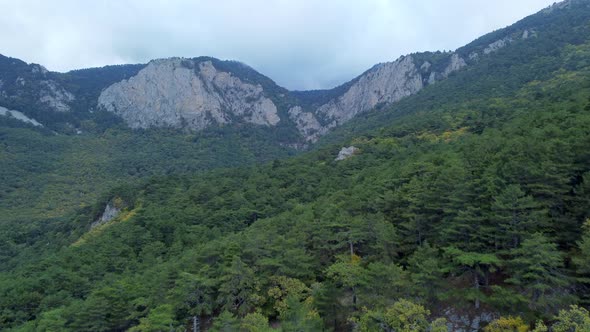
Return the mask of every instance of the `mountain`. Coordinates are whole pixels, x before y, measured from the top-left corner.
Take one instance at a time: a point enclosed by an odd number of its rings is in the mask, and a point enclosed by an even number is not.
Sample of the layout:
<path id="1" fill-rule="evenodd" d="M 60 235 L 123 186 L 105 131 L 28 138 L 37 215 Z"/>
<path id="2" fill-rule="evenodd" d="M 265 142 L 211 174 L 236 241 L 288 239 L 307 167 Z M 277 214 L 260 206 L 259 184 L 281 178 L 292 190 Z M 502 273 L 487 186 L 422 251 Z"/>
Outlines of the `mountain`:
<path id="1" fill-rule="evenodd" d="M 0 85 L 0 135 L 4 143 L 3 167 L 0 171 L 0 210 L 5 221 L 20 223 L 60 216 L 76 207 L 90 204 L 116 183 L 157 175 L 187 173 L 225 166 L 229 167 L 268 161 L 291 155 L 307 147 L 339 124 L 378 105 L 384 106 L 444 77 L 460 62 L 458 55 L 434 53 L 421 55 L 421 73 L 416 73 L 414 56 L 408 56 L 391 63 L 378 65 L 352 81 L 331 90 L 303 92 L 290 92 L 246 65 L 233 61 L 223 61 L 208 57 L 189 59 L 176 58 L 156 60 L 144 65 L 125 65 L 79 70 L 66 73 L 49 72 L 39 65 L 25 63 L 16 59 L 1 57 Z M 424 60 L 429 59 L 433 64 L 431 69 Z M 413 73 L 406 82 L 407 71 Z M 439 78 L 434 70 L 442 71 Z"/>
<path id="2" fill-rule="evenodd" d="M 103 110 L 117 115 L 131 128 L 174 128 L 200 130 L 210 127 L 244 123 L 273 127 L 279 124 L 298 131 L 299 137 L 287 143 L 315 142 L 322 135 L 362 113 L 391 104 L 447 77 L 456 71 L 468 65 L 464 57 L 456 53 L 423 53 L 405 56 L 393 62 L 379 64 L 349 82 L 330 90 L 290 92 L 278 86 L 271 80 L 242 63 L 205 57 L 191 59 L 177 58 L 155 60 L 145 65 L 128 65 L 76 71 L 63 74 L 49 72 L 39 65 L 28 65 L 19 60 L 3 57 L 2 79 L 0 104 L 9 108 L 26 110 L 27 116 L 46 118 L 47 111 L 65 113 L 75 108 L 74 123 L 89 117 L 88 112 Z M 521 38 L 525 39 L 536 34 L 526 28 L 506 35 L 491 43 L 482 52 L 472 51 L 467 61 L 476 62 L 480 54 L 487 55 Z"/>
<path id="3" fill-rule="evenodd" d="M 589 329 L 590 205 L 590 1 L 572 0 L 558 3 L 507 28 L 489 34 L 453 52 L 413 54 L 373 68 L 349 83 L 328 91 L 288 92 L 242 64 L 205 58 L 156 60 L 121 79 L 106 78 L 83 98 L 95 104 L 93 113 L 82 109 L 48 113 L 73 115 L 48 124 L 13 104 L 4 107 L 39 121 L 43 127 L 6 117 L 0 130 L 2 190 L 0 202 L 4 220 L 0 224 L 0 327 L 15 331 L 132 331 L 185 330 L 240 331 L 379 331 L 383 330 L 454 331 L 539 330 L 585 330 Z M 209 117 L 189 118 L 202 110 L 184 107 L 177 115 L 195 121 L 177 122 L 164 102 L 165 117 L 149 117 L 138 107 L 120 108 L 116 105 L 148 105 L 150 109 L 156 104 L 131 90 L 141 85 L 161 99 L 180 101 L 197 96 L 218 102 Z M 278 144 L 280 129 L 298 134 L 283 143 L 320 138 L 311 150 L 290 158 Z M 149 83 L 149 75 L 161 64 L 166 75 L 178 74 L 177 86 L 185 87 L 187 77 L 195 89 L 174 94 L 168 89 L 150 89 L 148 84 L 172 86 L 169 80 Z M 266 98 L 275 105 L 279 122 L 251 122 Z M 321 132 L 297 129 L 298 115 L 318 122 Z M 76 84 L 62 85 L 78 101 L 83 99 L 69 85 L 81 87 L 88 73 L 82 72 Z M 99 109 L 100 96 L 111 102 L 112 110 Z M 85 130 L 80 134 L 69 132 L 66 122 Z M 246 109 L 232 109 L 236 102 L 249 103 Z M 131 123 L 157 127 L 129 129 Z M 446 68 L 461 68 L 445 76 Z M 118 113 L 131 112 L 128 119 Z"/>

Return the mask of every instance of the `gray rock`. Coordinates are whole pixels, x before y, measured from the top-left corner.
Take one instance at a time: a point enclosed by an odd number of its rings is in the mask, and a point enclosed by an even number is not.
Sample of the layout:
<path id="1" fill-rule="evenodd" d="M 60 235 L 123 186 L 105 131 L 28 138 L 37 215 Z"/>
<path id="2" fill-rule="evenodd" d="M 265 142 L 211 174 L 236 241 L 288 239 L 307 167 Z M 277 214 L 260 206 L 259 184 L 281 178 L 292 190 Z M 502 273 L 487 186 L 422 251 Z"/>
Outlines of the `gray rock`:
<path id="1" fill-rule="evenodd" d="M 112 220 L 117 217 L 120 213 L 121 209 L 115 206 L 115 205 L 112 200 L 106 206 L 104 211 L 98 219 L 92 223 L 90 229 L 91 229 L 95 228 Z"/>
<path id="2" fill-rule="evenodd" d="M 488 45 L 483 51 L 486 55 L 496 51 L 508 45 L 512 40 L 509 36 L 504 38 L 496 41 Z"/>
<path id="3" fill-rule="evenodd" d="M 500 316 L 496 313 L 485 311 L 479 312 L 459 311 L 454 308 L 450 307 L 443 310 L 443 316 L 447 321 L 447 326 L 449 331 L 470 332 L 478 332 L 486 324 L 487 324 Z"/>
<path id="4" fill-rule="evenodd" d="M 435 72 L 431 72 L 430 77 L 429 75 L 428 81 L 427 81 L 429 85 L 431 85 L 435 83 L 436 83 L 436 74 Z"/>
<path id="5" fill-rule="evenodd" d="M 44 75 L 48 73 L 48 70 L 43 66 L 36 64 L 31 64 L 31 72 L 35 74 L 39 74 Z"/>
<path id="6" fill-rule="evenodd" d="M 341 95 L 316 108 L 311 112 L 303 112 L 300 106 L 292 107 L 289 111 L 289 116 L 296 124 L 299 131 L 308 142 L 315 142 L 321 136 L 325 134 L 331 129 L 349 121 L 357 115 L 374 109 L 378 105 L 387 105 L 398 101 L 405 97 L 415 94 L 428 84 L 434 84 L 438 79 L 447 78 L 450 74 L 466 66 L 466 62 L 457 54 L 452 54 L 449 58 L 449 63 L 442 73 L 428 72 L 433 65 L 426 61 L 418 69 L 412 56 L 405 56 L 393 62 L 378 65 L 361 76 Z M 323 119 L 323 124 L 317 119 Z"/>
<path id="7" fill-rule="evenodd" d="M 43 125 L 34 119 L 28 117 L 24 114 L 21 112 L 13 110 L 10 110 L 4 107 L 0 106 L 0 115 L 3 116 L 7 116 L 21 121 L 27 123 L 31 124 L 35 126 L 43 127 Z"/>
<path id="8" fill-rule="evenodd" d="M 244 122 L 267 126 L 275 126 L 280 120 L 277 108 L 273 102 L 266 94 L 262 86 L 243 81 L 232 73 L 221 71 L 215 67 L 212 61 L 202 61 L 178 58 L 153 60 L 135 76 L 112 85 L 103 90 L 98 99 L 98 107 L 117 114 L 132 128 L 168 127 L 201 130 L 211 125 Z M 452 54 L 444 71 L 440 73 L 431 72 L 432 64 L 426 60 L 418 68 L 412 56 L 401 57 L 394 62 L 379 64 L 355 80 L 345 92 L 323 104 L 304 110 L 299 106 L 292 106 L 287 113 L 306 142 L 314 142 L 331 129 L 348 121 L 357 115 L 371 110 L 380 105 L 387 105 L 418 92 L 427 84 L 432 84 L 467 65 L 463 58 L 456 54 Z"/>
<path id="9" fill-rule="evenodd" d="M 353 156 L 359 152 L 359 149 L 353 146 L 349 146 L 351 147 L 343 147 L 339 152 L 337 158 L 335 158 L 335 161 L 339 161 L 347 159 Z"/>
<path id="10" fill-rule="evenodd" d="M 459 56 L 459 55 L 455 53 L 450 58 L 450 62 L 443 72 L 442 73 L 443 77 L 446 78 L 452 73 L 459 70 L 467 65 L 464 59 Z"/>
<path id="11" fill-rule="evenodd" d="M 313 114 L 309 112 L 304 112 L 300 106 L 296 106 L 291 108 L 288 112 L 290 119 L 294 121 L 298 130 L 308 141 L 317 141 L 318 138 L 326 133 L 328 129 L 322 126 Z"/>
<path id="12" fill-rule="evenodd" d="M 50 108 L 55 111 L 62 112 L 66 112 L 70 110 L 69 103 L 75 100 L 74 95 L 66 90 L 55 82 L 51 80 L 45 80 L 41 82 L 42 86 L 41 93 L 39 101 L 45 104 Z"/>
<path id="13" fill-rule="evenodd" d="M 379 103 L 387 104 L 398 101 L 403 98 L 416 93 L 423 88 L 423 84 L 422 77 L 417 69 L 411 56 L 407 56 L 401 58 L 394 62 L 381 64 L 377 66 L 362 76 L 341 96 L 321 106 L 317 109 L 316 113 L 329 121 L 327 127 L 330 128 L 341 124 L 353 118 L 358 114 L 366 112 L 372 109 Z"/>
<path id="14" fill-rule="evenodd" d="M 98 100 L 98 105 L 109 111 L 120 115 L 131 128 L 165 127 L 186 128 L 201 130 L 212 124 L 226 124 L 238 119 L 258 125 L 275 126 L 280 120 L 275 104 L 265 96 L 262 86 L 244 82 L 230 73 L 216 70 L 211 61 L 196 63 L 192 60 L 176 58 L 152 61 L 134 77 L 114 84 L 103 90 Z"/>
<path id="15" fill-rule="evenodd" d="M 554 11 L 555 10 L 567 9 L 571 8 L 572 5 L 583 5 L 590 6 L 590 4 L 586 1 L 588 0 L 565 0 L 560 2 L 554 3 L 550 6 L 544 9 L 543 12 L 544 14 L 548 14 Z"/>

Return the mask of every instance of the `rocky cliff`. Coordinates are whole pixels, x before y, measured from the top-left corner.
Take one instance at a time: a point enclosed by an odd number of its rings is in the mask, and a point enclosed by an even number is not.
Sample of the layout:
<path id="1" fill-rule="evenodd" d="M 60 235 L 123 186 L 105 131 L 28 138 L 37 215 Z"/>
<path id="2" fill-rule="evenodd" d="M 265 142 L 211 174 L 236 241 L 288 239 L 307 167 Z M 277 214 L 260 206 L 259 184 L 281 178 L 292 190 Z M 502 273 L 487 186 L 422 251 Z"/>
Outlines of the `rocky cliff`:
<path id="1" fill-rule="evenodd" d="M 369 111 L 380 105 L 387 105 L 418 92 L 426 86 L 448 77 L 452 73 L 466 66 L 465 60 L 455 53 L 450 53 L 443 56 L 444 66 L 440 72 L 435 71 L 433 65 L 427 61 L 420 62 L 414 55 L 404 56 L 393 62 L 379 64 L 355 79 L 345 91 L 344 93 L 316 107 L 309 107 L 305 112 L 301 106 L 294 106 L 288 112 L 290 117 L 296 124 L 298 129 L 307 141 L 313 142 L 333 128 L 338 126 L 350 120 L 359 114 Z"/>
<path id="2" fill-rule="evenodd" d="M 427 85 L 447 77 L 467 64 L 458 54 L 444 54 L 444 65 L 438 73 L 428 61 L 420 62 L 413 56 L 404 56 L 395 61 L 377 65 L 347 84 L 347 89 L 335 88 L 343 91 L 327 102 L 303 108 L 296 97 L 289 100 L 287 112 L 280 112 L 273 99 L 284 99 L 284 94 L 278 95 L 264 89 L 262 85 L 242 79 L 238 74 L 218 68 L 211 60 L 177 58 L 154 60 L 132 77 L 109 86 L 103 90 L 98 99 L 98 107 L 118 115 L 132 128 L 168 127 L 201 130 L 211 125 L 222 125 L 242 122 L 265 126 L 276 126 L 281 120 L 280 113 L 295 126 L 305 141 L 313 142 L 330 130 L 379 105 L 387 105 L 418 92 Z"/>
<path id="3" fill-rule="evenodd" d="M 176 58 L 152 61 L 135 76 L 110 86 L 101 93 L 98 100 L 99 106 L 122 117 L 131 128 L 168 127 L 180 128 L 185 127 L 200 130 L 212 124 L 224 124 L 241 121 L 266 126 L 274 126 L 280 121 L 275 104 L 266 96 L 262 86 L 245 82 L 231 73 L 218 70 L 211 61 L 200 61 Z"/>
<path id="4" fill-rule="evenodd" d="M 70 110 L 71 104 L 75 99 L 75 96 L 65 88 L 58 78 L 59 74 L 53 73 L 46 70 L 43 66 L 36 64 L 28 64 L 20 60 L 0 55 L 0 106 L 12 108 L 33 108 L 61 112 L 66 112 Z"/>
<path id="5" fill-rule="evenodd" d="M 164 127 L 195 130 L 202 130 L 211 126 L 247 123 L 265 127 L 278 127 L 286 132 L 287 139 L 282 144 L 302 146 L 316 141 L 332 129 L 349 121 L 360 114 L 388 105 L 415 94 L 426 87 L 448 78 L 454 73 L 519 41 L 535 38 L 549 28 L 538 24 L 547 15 L 572 8 L 577 4 L 587 6 L 588 0 L 568 0 L 552 6 L 536 15 L 535 19 L 525 19 L 510 27 L 493 32 L 453 52 L 435 52 L 417 53 L 401 57 L 395 61 L 378 64 L 349 82 L 330 90 L 291 92 L 276 85 L 273 81 L 240 63 L 209 58 L 175 58 L 155 60 L 145 65 L 114 66 L 70 72 L 65 74 L 49 72 L 39 65 L 25 63 L 19 60 L 0 56 L 0 106 L 21 112 L 27 116 L 38 120 L 47 127 L 57 131 L 93 117 L 87 111 L 103 110 L 117 115 L 131 128 L 153 128 Z M 44 116 L 47 110 L 61 112 L 56 121 L 67 122 L 66 126 L 53 125 L 50 117 Z"/>

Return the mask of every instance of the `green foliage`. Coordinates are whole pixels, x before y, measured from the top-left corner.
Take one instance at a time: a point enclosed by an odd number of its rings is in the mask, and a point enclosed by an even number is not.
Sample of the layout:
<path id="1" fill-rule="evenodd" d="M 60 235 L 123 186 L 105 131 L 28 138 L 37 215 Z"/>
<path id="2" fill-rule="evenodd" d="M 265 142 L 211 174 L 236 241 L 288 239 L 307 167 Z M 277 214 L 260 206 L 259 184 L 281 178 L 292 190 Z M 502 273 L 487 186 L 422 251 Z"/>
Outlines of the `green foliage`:
<path id="1" fill-rule="evenodd" d="M 357 326 L 357 330 L 362 332 L 377 331 L 423 332 L 432 331 L 440 331 L 446 328 L 444 320 L 438 319 L 431 323 L 427 320 L 430 312 L 422 306 L 403 299 L 397 302 L 383 312 L 377 311 L 368 311 L 362 315 Z"/>
<path id="2" fill-rule="evenodd" d="M 44 312 L 39 319 L 35 330 L 42 332 L 58 332 L 67 330 L 66 326 L 67 322 L 64 316 L 64 312 L 63 308 L 59 308 Z"/>
<path id="3" fill-rule="evenodd" d="M 444 321 L 430 321 L 428 310 L 450 307 L 466 310 L 484 309 L 520 316 L 527 320 L 548 319 L 579 298 L 588 298 L 588 233 L 580 230 L 590 214 L 590 107 L 588 10 L 570 11 L 571 23 L 562 14 L 533 17 L 532 23 L 542 23 L 535 38 L 519 41 L 411 97 L 345 125 L 310 152 L 294 158 L 253 165 L 290 154 L 279 145 L 273 129 L 214 129 L 197 135 L 167 131 L 129 131 L 116 127 L 73 137 L 14 127 L 0 128 L 0 294 L 0 325 L 3 329 L 28 330 L 100 331 L 184 328 L 190 325 L 194 315 L 206 322 L 213 320 L 213 330 L 267 329 L 270 322 L 285 331 L 352 330 L 357 323 L 360 330 L 401 329 L 444 331 Z M 87 232 L 107 203 L 121 197 L 123 213 L 99 231 Z M 587 313 L 578 307 L 560 315 L 558 322 L 583 322 Z M 362 152 L 345 161 L 333 161 L 341 146 L 355 145 Z M 474 50 L 488 42 L 482 39 L 472 46 Z M 239 168 L 207 169 L 243 165 Z"/>
<path id="4" fill-rule="evenodd" d="M 311 293 L 311 289 L 298 279 L 289 278 L 284 276 L 280 276 L 276 277 L 271 277 L 270 280 L 271 284 L 268 293 L 270 300 L 274 302 L 273 306 L 274 312 L 272 313 L 280 316 L 284 314 L 288 308 L 287 301 L 288 297 L 293 297 L 300 301 L 309 300 Z"/>
<path id="5" fill-rule="evenodd" d="M 573 305 L 567 310 L 560 310 L 559 314 L 556 318 L 556 322 L 552 326 L 552 331 L 557 332 L 582 331 L 590 331 L 590 313 L 586 309 Z"/>
<path id="6" fill-rule="evenodd" d="M 509 316 L 507 317 L 501 317 L 493 321 L 487 326 L 484 328 L 484 332 L 529 332 L 529 325 L 525 323 L 522 318 Z"/>
<path id="7" fill-rule="evenodd" d="M 545 236 L 539 233 L 535 233 L 525 240 L 520 247 L 511 251 L 513 257 L 508 263 L 511 267 L 511 277 L 505 281 L 520 286 L 527 297 L 530 308 L 538 310 L 548 310 L 551 306 L 556 306 L 567 299 L 567 293 L 560 288 L 569 285 L 569 283 L 563 272 L 563 258 L 556 245 L 549 242 Z"/>
<path id="8" fill-rule="evenodd" d="M 228 311 L 223 311 L 215 320 L 212 326 L 211 331 L 218 332 L 236 332 L 240 330 L 240 322 L 238 318 L 237 318 Z"/>
<path id="9" fill-rule="evenodd" d="M 230 265 L 225 268 L 223 275 L 219 281 L 220 283 L 218 300 L 224 309 L 242 315 L 250 311 L 258 305 L 260 301 L 259 293 L 260 289 L 254 271 L 249 267 L 236 255 L 231 261 Z"/>
<path id="10" fill-rule="evenodd" d="M 425 242 L 421 247 L 417 248 L 408 260 L 408 270 L 410 274 L 411 283 L 416 290 L 418 296 L 427 300 L 436 300 L 437 295 L 442 287 L 442 283 L 446 274 L 449 270 L 449 266 L 440 255 L 439 251 Z"/>
<path id="11" fill-rule="evenodd" d="M 282 331 L 287 332 L 312 331 L 319 331 L 323 330 L 323 324 L 322 320 L 318 314 L 309 303 L 300 301 L 294 296 L 289 296 L 287 299 L 287 303 L 288 309 L 280 316 L 281 322 L 281 327 Z"/>
<path id="12" fill-rule="evenodd" d="M 154 332 L 170 330 L 175 322 L 174 319 L 174 313 L 172 305 L 165 304 L 150 310 L 149 314 L 144 318 L 140 318 L 140 324 L 128 330 L 131 332 L 135 331 L 150 332 Z"/>
<path id="13" fill-rule="evenodd" d="M 242 320 L 241 323 L 241 331 L 246 332 L 267 332 L 274 331 L 274 329 L 270 328 L 268 318 L 260 313 L 255 312 L 247 314 Z"/>
<path id="14" fill-rule="evenodd" d="M 583 234 L 581 240 L 578 242 L 579 254 L 573 257 L 572 259 L 576 267 L 580 280 L 584 283 L 590 283 L 590 219 L 585 222 L 583 229 Z"/>

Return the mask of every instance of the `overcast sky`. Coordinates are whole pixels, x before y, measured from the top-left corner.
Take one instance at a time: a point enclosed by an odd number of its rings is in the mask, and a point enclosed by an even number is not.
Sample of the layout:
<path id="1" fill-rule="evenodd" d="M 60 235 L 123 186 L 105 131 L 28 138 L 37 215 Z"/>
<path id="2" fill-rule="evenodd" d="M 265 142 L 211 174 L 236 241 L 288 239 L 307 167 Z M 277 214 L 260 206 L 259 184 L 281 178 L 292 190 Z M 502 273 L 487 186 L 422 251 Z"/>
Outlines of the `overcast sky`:
<path id="1" fill-rule="evenodd" d="M 418 51 L 455 49 L 486 33 L 506 26 L 551 4 L 554 0 L 276 0 L 93 0 L 0 0 L 0 53 L 30 62 L 40 63 L 51 70 L 58 71 L 125 63 L 144 63 L 151 59 L 175 56 L 190 57 L 205 55 L 245 62 L 281 85 L 291 89 L 306 89 L 329 88 L 351 79 L 376 63 L 394 60 L 404 54 Z"/>

